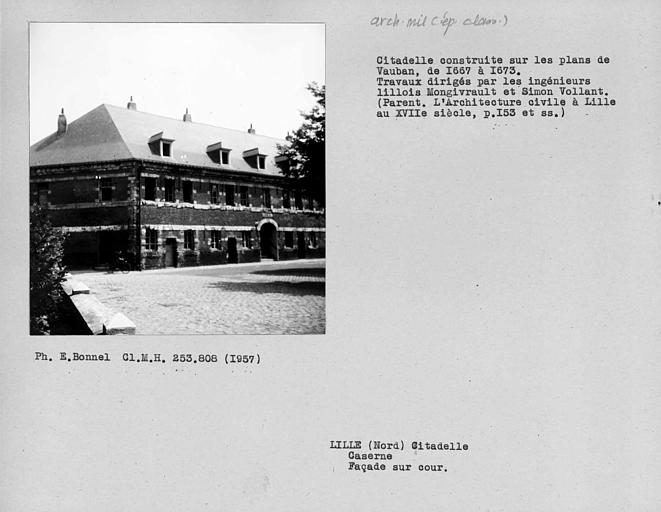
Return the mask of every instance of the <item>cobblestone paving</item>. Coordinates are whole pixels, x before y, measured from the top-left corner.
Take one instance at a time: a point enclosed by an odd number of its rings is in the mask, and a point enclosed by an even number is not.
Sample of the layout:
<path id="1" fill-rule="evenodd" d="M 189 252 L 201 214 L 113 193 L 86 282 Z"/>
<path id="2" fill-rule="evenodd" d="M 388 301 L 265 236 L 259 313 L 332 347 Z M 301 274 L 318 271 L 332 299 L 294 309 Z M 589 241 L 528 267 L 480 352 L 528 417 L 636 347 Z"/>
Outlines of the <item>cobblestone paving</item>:
<path id="1" fill-rule="evenodd" d="M 127 315 L 136 325 L 136 334 L 309 334 L 325 332 L 325 262 L 321 260 L 303 260 L 299 262 L 285 262 L 145 271 L 125 274 L 101 272 L 80 273 L 74 277 L 85 283 L 102 303 Z"/>

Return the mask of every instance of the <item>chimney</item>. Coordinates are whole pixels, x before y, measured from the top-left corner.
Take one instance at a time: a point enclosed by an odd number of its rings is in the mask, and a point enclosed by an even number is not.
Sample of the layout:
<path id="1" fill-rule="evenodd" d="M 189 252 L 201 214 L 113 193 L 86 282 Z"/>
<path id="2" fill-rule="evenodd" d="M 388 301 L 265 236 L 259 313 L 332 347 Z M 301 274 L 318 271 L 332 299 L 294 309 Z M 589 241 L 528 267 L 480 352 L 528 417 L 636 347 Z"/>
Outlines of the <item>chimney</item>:
<path id="1" fill-rule="evenodd" d="M 254 128 L 253 127 L 251 122 L 249 129 L 248 130 L 249 135 L 250 134 L 254 134 L 256 133 Z"/>
<path id="2" fill-rule="evenodd" d="M 130 100 L 128 104 L 127 105 L 127 109 L 132 110 L 137 110 L 137 107 L 135 102 L 133 102 L 133 98 L 134 97 L 130 96 Z"/>
<path id="3" fill-rule="evenodd" d="M 58 117 L 58 123 L 57 134 L 60 135 L 66 133 L 67 129 L 67 122 L 66 118 L 64 114 L 64 110 L 62 107 L 60 115 Z"/>
<path id="4" fill-rule="evenodd" d="M 186 122 L 192 122 L 192 117 L 190 113 L 189 115 L 188 108 L 186 108 L 186 111 L 183 117 L 183 121 Z"/>

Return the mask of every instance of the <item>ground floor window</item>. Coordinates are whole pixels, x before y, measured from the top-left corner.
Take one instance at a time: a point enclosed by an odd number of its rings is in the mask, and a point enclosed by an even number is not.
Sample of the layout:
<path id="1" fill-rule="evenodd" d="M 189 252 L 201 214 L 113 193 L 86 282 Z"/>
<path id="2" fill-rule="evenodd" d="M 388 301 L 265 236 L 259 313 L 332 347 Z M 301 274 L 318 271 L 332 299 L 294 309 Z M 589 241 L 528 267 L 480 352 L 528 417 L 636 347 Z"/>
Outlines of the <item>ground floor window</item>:
<path id="1" fill-rule="evenodd" d="M 158 231 L 154 229 L 148 228 L 146 230 L 146 249 L 149 250 L 154 251 L 158 249 Z"/>
<path id="2" fill-rule="evenodd" d="M 250 231 L 246 231 L 242 233 L 243 241 L 243 247 L 247 248 L 251 248 L 252 246 L 252 242 L 251 233 Z"/>
<path id="3" fill-rule="evenodd" d="M 311 248 L 312 247 L 317 247 L 317 239 L 316 232 L 313 231 L 309 233 L 309 238 Z"/>
<path id="4" fill-rule="evenodd" d="M 214 230 L 216 231 L 211 231 L 211 234 L 209 242 L 210 247 L 216 249 L 221 249 L 222 247 L 222 232 L 220 231 Z"/>
<path id="5" fill-rule="evenodd" d="M 284 233 L 284 244 L 286 248 L 293 248 L 294 244 L 294 233 L 290 231 L 288 231 Z"/>
<path id="6" fill-rule="evenodd" d="M 185 230 L 184 233 L 184 249 L 189 250 L 194 250 L 195 248 L 195 232 L 192 230 Z"/>

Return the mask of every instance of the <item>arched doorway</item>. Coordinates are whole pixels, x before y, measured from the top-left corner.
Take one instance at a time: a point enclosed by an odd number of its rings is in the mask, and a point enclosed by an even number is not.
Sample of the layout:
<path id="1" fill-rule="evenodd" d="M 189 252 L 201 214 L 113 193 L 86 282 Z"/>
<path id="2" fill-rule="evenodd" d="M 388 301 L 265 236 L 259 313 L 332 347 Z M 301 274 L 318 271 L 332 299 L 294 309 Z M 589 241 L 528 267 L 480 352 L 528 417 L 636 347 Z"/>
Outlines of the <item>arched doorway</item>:
<path id="1" fill-rule="evenodd" d="M 260 239 L 261 258 L 277 260 L 278 258 L 277 233 L 277 225 L 270 222 L 264 222 L 259 229 Z"/>

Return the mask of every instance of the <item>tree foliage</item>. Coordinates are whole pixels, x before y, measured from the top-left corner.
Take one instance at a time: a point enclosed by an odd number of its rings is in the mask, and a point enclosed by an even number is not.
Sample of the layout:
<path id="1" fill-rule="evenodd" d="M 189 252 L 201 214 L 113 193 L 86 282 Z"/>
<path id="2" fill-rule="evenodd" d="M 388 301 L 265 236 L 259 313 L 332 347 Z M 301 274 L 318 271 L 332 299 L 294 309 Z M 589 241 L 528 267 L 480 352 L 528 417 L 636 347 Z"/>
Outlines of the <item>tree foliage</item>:
<path id="1" fill-rule="evenodd" d="M 53 320 L 57 317 L 57 312 L 61 294 L 60 284 L 64 279 L 65 269 L 62 263 L 63 253 L 63 246 L 65 235 L 58 229 L 54 228 L 48 218 L 46 211 L 36 204 L 31 207 L 30 217 L 30 334 L 48 334 Z"/>
<path id="2" fill-rule="evenodd" d="M 297 180 L 299 188 L 304 189 L 321 204 L 325 204 L 325 86 L 312 82 L 306 87 L 316 99 L 316 103 L 310 112 L 302 113 L 304 123 L 297 129 L 286 137 L 287 145 L 278 145 L 279 155 L 287 157 L 289 164 L 283 168 L 283 174 Z"/>

